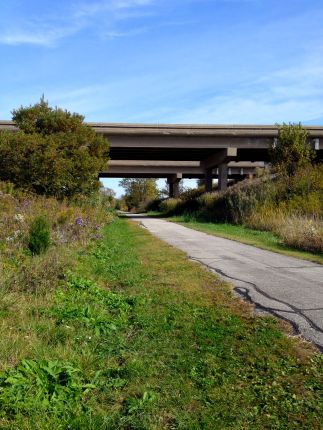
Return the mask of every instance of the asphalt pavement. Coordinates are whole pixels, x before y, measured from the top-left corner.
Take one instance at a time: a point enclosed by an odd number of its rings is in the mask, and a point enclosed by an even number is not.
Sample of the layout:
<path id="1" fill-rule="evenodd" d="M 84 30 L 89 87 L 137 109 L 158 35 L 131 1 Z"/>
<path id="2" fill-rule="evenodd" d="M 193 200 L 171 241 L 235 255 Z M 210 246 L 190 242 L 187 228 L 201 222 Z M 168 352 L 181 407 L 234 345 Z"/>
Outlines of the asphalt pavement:
<path id="1" fill-rule="evenodd" d="M 232 284 L 235 292 L 247 300 L 255 304 L 256 309 L 270 313 L 288 321 L 292 324 L 294 331 L 315 344 L 323 351 L 323 265 L 318 264 L 268 251 L 234 241 L 214 236 L 188 228 L 178 224 L 159 219 L 138 215 L 127 214 L 128 217 L 138 222 L 151 233 L 173 246 L 185 252 L 189 258 L 206 266 L 225 280 Z"/>

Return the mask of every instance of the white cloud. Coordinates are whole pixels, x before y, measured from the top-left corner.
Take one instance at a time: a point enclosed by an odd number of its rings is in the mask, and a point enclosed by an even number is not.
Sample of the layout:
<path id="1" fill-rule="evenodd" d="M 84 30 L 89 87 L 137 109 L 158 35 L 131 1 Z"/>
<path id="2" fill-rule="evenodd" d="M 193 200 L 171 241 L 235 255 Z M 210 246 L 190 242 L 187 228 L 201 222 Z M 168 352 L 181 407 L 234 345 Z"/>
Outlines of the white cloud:
<path id="1" fill-rule="evenodd" d="M 30 28 L 14 29 L 9 32 L 9 31 L 0 36 L 0 43 L 8 45 L 28 45 L 51 46 L 55 45 L 56 42 L 61 39 L 69 36 L 75 33 L 82 28 L 74 22 L 74 25 L 58 26 L 50 28 L 45 28 L 41 29 L 38 25 L 33 26 L 32 24 L 27 25 Z"/>
<path id="2" fill-rule="evenodd" d="M 73 4 L 72 8 L 62 10 L 60 15 L 56 15 L 51 14 L 38 17 L 31 16 L 26 18 L 21 22 L 7 19 L 11 27 L 7 26 L 0 34 L 0 44 L 17 45 L 26 44 L 46 46 L 53 46 L 60 40 L 72 35 L 92 25 L 95 20 L 104 16 L 108 18 L 110 28 L 107 32 L 107 37 L 117 37 L 127 35 L 127 33 L 118 31 L 117 26 L 118 21 L 122 19 L 127 19 L 132 17 L 131 12 L 138 14 L 140 9 L 152 5 L 155 0 L 108 0 L 90 3 L 81 3 L 77 2 Z M 129 12 L 128 16 L 125 12 Z"/>

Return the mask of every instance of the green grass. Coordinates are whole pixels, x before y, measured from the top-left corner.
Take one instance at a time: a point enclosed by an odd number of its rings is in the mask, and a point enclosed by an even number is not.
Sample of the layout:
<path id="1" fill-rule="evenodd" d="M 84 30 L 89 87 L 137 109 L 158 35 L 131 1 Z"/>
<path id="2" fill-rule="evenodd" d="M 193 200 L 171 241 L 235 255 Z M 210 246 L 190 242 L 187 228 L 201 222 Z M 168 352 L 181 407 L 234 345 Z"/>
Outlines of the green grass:
<path id="1" fill-rule="evenodd" d="M 0 296 L 1 337 L 10 347 L 0 349 L 0 429 L 72 429 L 177 430 L 218 429 L 319 429 L 323 419 L 321 400 L 322 356 L 305 343 L 287 337 L 282 333 L 279 322 L 273 318 L 252 316 L 248 305 L 233 297 L 227 285 L 195 263 L 189 262 L 184 254 L 153 237 L 138 226 L 119 218 L 105 229 L 103 240 L 75 253 L 76 264 L 65 274 L 58 289 L 38 294 L 11 290 Z"/>
<path id="2" fill-rule="evenodd" d="M 244 226 L 225 223 L 213 223 L 196 221 L 184 215 L 166 218 L 167 220 L 181 224 L 187 227 L 213 235 L 237 241 L 263 249 L 289 256 L 311 261 L 318 263 L 323 264 L 323 255 L 304 251 L 293 248 L 283 244 L 279 237 L 272 232 L 266 231 L 255 230 Z M 151 213 L 150 216 L 156 216 L 156 214 Z"/>

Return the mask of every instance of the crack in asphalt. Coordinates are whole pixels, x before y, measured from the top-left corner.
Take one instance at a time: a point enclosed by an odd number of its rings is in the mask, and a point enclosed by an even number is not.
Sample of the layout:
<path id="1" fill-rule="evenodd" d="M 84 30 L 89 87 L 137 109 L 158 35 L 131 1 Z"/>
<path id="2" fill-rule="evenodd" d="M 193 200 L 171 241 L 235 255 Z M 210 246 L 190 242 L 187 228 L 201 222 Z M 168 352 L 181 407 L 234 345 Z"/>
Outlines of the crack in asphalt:
<path id="1" fill-rule="evenodd" d="M 269 265 L 268 267 L 270 267 L 276 269 L 313 269 L 313 266 L 308 266 L 310 265 L 304 266 L 273 266 Z"/>
<path id="2" fill-rule="evenodd" d="M 231 276 L 219 269 L 210 266 L 211 261 L 215 262 L 224 259 L 205 256 L 197 256 L 194 257 L 188 256 L 188 258 L 199 263 L 204 265 L 209 270 L 218 274 L 224 278 L 247 286 L 246 287 L 236 284 L 233 289 L 235 293 L 255 306 L 255 308 L 262 312 L 266 312 L 275 316 L 289 323 L 293 330 L 294 334 L 299 334 L 308 339 L 316 345 L 319 350 L 323 352 L 323 345 L 315 340 L 315 334 L 323 334 L 323 330 L 308 316 L 304 312 L 323 310 L 323 308 L 311 308 L 305 309 L 299 308 L 283 300 L 275 298 L 264 291 L 252 282 L 241 279 Z M 292 266 L 288 265 L 284 266 L 268 265 L 267 268 L 278 269 L 310 269 L 314 267 L 310 264 L 305 263 L 303 266 Z M 171 245 L 180 248 L 179 244 L 187 241 L 185 235 L 180 235 L 180 237 L 176 242 L 172 241 Z M 261 304 L 261 297 L 265 298 L 277 304 L 277 307 L 268 305 Z M 141 219 L 140 226 L 155 234 L 156 232 L 148 227 Z M 308 336 L 303 333 L 307 330 L 312 329 L 314 333 Z M 251 292 L 258 294 L 260 296 L 252 298 Z M 169 243 L 168 239 L 157 234 L 163 240 Z M 279 303 L 288 309 L 280 309 L 278 305 Z M 302 320 L 296 323 L 295 319 L 299 318 Z M 196 249 L 197 254 L 200 254 L 200 249 Z M 193 240 L 189 242 L 195 242 Z"/>
<path id="3" fill-rule="evenodd" d="M 289 313 L 300 317 L 304 319 L 309 325 L 315 331 L 323 334 L 323 330 L 313 322 L 310 318 L 303 314 L 304 311 L 313 310 L 321 310 L 319 309 L 301 309 L 294 306 L 289 303 L 271 296 L 267 293 L 263 291 L 255 284 L 251 282 L 231 276 L 219 269 L 214 268 L 200 260 L 194 257 L 189 257 L 189 259 L 200 263 L 206 266 L 209 270 L 214 272 L 220 275 L 225 278 L 235 281 L 250 285 L 254 290 L 262 296 L 274 302 L 280 303 L 286 306 L 292 310 L 286 310 L 272 307 L 268 307 L 252 299 L 250 295 L 250 289 L 243 287 L 235 287 L 234 290 L 240 296 L 244 297 L 247 301 L 255 305 L 257 308 L 274 315 L 286 321 L 291 324 L 294 330 L 298 334 L 302 334 L 298 324 L 294 321 L 288 318 L 281 315 L 281 312 L 285 313 Z M 323 352 L 323 346 L 312 340 L 315 345 Z"/>

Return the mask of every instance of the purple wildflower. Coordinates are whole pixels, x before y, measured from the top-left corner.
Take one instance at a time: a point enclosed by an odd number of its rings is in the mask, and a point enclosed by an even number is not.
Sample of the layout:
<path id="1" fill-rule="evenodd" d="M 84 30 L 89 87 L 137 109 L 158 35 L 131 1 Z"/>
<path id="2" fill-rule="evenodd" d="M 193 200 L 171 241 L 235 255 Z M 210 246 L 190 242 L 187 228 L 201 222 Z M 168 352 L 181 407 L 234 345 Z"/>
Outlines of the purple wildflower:
<path id="1" fill-rule="evenodd" d="M 30 206 L 31 205 L 31 201 L 27 200 L 25 200 L 21 203 L 21 207 L 24 208 L 26 208 Z"/>
<path id="2" fill-rule="evenodd" d="M 74 221 L 75 225 L 83 226 L 85 225 L 84 221 L 82 217 L 76 217 Z"/>

